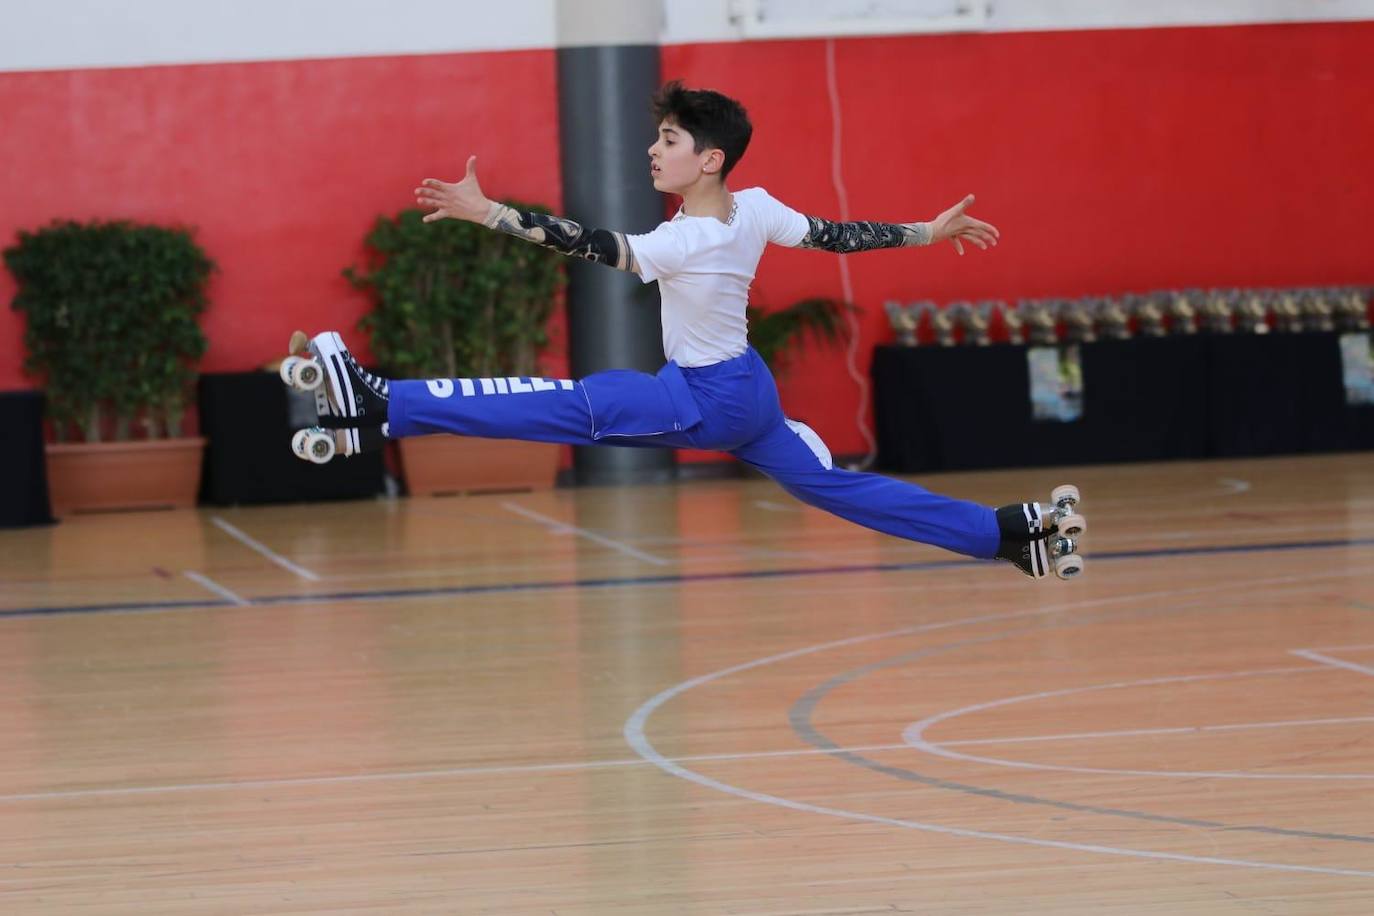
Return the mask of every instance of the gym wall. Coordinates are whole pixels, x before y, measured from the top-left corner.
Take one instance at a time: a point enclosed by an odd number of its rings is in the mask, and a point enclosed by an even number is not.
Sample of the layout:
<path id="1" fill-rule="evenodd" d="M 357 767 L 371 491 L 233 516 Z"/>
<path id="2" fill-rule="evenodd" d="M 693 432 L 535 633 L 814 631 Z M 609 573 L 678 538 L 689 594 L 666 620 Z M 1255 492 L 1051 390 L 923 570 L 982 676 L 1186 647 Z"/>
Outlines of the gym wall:
<path id="1" fill-rule="evenodd" d="M 1186 4 L 1141 4 L 1005 0 L 979 33 L 835 38 L 829 70 L 827 39 L 741 40 L 726 1 L 664 3 L 663 75 L 738 95 L 755 118 L 755 140 L 732 185 L 761 185 L 802 211 L 838 218 L 843 188 L 850 218 L 927 219 L 971 190 L 979 196 L 973 212 L 1001 227 L 1004 242 L 995 252 L 876 252 L 848 259 L 855 300 L 864 309 L 858 353 L 863 374 L 873 344 L 889 340 L 883 301 L 1106 293 L 1174 286 L 1370 283 L 1374 88 L 1374 4 L 1363 2 L 1218 2 L 1203 19 Z M 468 153 L 476 152 L 486 191 L 559 206 L 554 0 L 508 1 L 498 22 L 463 5 L 430 0 L 393 4 L 248 1 L 228 12 L 163 0 L 146 0 L 111 15 L 95 0 L 57 0 L 8 13 L 0 39 L 0 245 L 54 218 L 127 218 L 192 225 L 220 269 L 212 284 L 205 371 L 246 369 L 272 359 L 293 328 L 341 328 L 355 345 L 366 302 L 339 274 L 362 256 L 362 239 L 376 215 L 409 206 L 418 178 L 457 176 Z M 805 351 L 783 383 L 785 403 L 842 454 L 865 450 L 855 419 L 860 396 L 839 352 Z M 823 253 L 775 250 L 765 256 L 753 289 L 764 306 L 842 292 L 837 259 Z M 0 309 L 0 389 L 23 388 L 21 315 Z M 0 302 L 13 297 L 12 278 L 0 270 Z M 837 159 L 831 144 L 835 114 L 841 118 Z M 567 368 L 557 353 L 548 372 Z"/>

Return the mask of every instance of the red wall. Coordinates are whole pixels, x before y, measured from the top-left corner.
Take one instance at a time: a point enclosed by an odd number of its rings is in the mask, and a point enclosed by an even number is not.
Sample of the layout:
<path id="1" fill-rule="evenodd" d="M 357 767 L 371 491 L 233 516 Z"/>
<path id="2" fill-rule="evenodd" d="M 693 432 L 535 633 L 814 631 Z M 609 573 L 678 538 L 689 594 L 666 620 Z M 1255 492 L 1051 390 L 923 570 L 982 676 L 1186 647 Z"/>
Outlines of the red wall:
<path id="1" fill-rule="evenodd" d="M 337 328 L 359 346 L 366 338 L 352 329 L 368 304 L 339 273 L 362 258 L 363 238 L 377 215 L 413 206 L 413 189 L 423 177 L 457 178 L 474 152 L 484 186 L 489 192 L 561 206 L 554 52 L 542 51 L 0 74 L 0 119 L 6 134 L 0 153 L 0 248 L 14 243 L 16 230 L 36 228 L 54 218 L 126 218 L 191 225 L 219 269 L 210 288 L 212 305 L 203 323 L 211 346 L 202 367 L 208 371 L 243 370 L 280 357 L 291 330 Z M 34 384 L 21 375 L 23 317 L 7 308 L 0 312 L 0 390 Z M 15 289 L 9 272 L 0 270 L 0 301 L 10 303 Z M 561 353 L 550 371 L 566 369 Z"/>
<path id="2" fill-rule="evenodd" d="M 852 217 L 900 221 L 930 218 L 971 190 L 979 196 L 972 213 L 999 226 L 1003 242 L 994 250 L 957 256 L 952 249 L 868 253 L 849 257 L 857 303 L 865 309 L 859 354 L 865 377 L 873 344 L 892 339 L 882 307 L 885 300 L 1068 296 L 1173 287 L 1317 285 L 1374 282 L 1374 23 L 931 36 L 837 41 L 835 52 L 843 127 L 842 165 Z M 824 40 L 670 47 L 664 50 L 664 76 L 719 89 L 744 100 L 755 124 L 754 140 L 731 181 L 736 188 L 758 184 L 801 211 L 834 218 L 839 207 L 832 180 Z M 810 357 L 783 384 L 784 406 L 813 425 L 837 454 L 865 450 L 854 420 L 859 395 L 838 353 Z M 813 294 L 840 295 L 839 271 L 831 254 L 772 249 L 762 263 L 753 289 L 756 303 L 782 305 Z"/>
<path id="3" fill-rule="evenodd" d="M 1109 293 L 1171 286 L 1336 284 L 1373 282 L 1374 23 L 928 36 L 836 41 L 836 59 L 844 127 L 843 170 L 853 218 L 926 219 L 971 190 L 980 198 L 973 212 L 1000 226 L 1003 244 L 958 258 L 951 249 L 869 253 L 848 259 L 862 318 L 861 370 L 874 343 L 889 339 L 883 301 Z M 206 371 L 244 369 L 274 358 L 293 328 L 352 327 L 367 306 L 338 273 L 357 258 L 374 215 L 406 207 L 419 177 L 459 175 L 468 151 L 476 151 L 486 191 L 560 205 L 554 52 L 546 51 L 0 74 L 0 246 L 55 217 L 138 219 L 189 223 L 220 268 L 211 290 Z M 830 121 L 823 40 L 671 46 L 663 50 L 664 76 L 724 90 L 744 100 L 757 126 L 753 146 L 731 180 L 735 188 L 759 184 L 805 213 L 839 215 L 830 175 Z M 784 383 L 784 402 L 842 454 L 864 450 L 854 419 L 859 393 L 836 354 L 810 355 Z M 754 289 L 756 303 L 777 305 L 841 289 L 834 255 L 775 249 L 764 258 Z M 20 316 L 0 308 L 0 389 L 32 385 L 20 372 Z M 12 279 L 0 270 L 0 303 L 12 298 Z"/>

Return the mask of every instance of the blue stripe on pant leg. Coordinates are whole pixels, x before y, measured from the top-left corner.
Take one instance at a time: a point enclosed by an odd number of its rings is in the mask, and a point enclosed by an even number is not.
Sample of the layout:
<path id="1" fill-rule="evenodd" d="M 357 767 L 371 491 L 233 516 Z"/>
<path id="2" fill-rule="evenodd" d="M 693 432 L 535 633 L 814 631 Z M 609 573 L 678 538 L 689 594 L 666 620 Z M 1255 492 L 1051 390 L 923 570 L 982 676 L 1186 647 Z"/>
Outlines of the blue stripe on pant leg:
<path id="1" fill-rule="evenodd" d="M 979 558 L 993 558 L 1000 541 L 994 510 L 975 503 L 943 496 L 906 482 L 876 474 L 854 472 L 830 467 L 829 454 L 821 440 L 805 425 L 781 421 L 756 440 L 731 453 L 768 475 L 799 500 L 871 529 Z"/>

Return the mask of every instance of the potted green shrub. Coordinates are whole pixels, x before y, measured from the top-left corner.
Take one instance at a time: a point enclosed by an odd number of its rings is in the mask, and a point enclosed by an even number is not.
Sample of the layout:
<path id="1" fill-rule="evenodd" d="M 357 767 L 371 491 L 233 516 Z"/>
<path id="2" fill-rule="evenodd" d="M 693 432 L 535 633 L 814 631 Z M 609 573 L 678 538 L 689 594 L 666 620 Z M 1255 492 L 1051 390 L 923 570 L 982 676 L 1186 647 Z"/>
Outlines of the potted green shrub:
<path id="1" fill-rule="evenodd" d="M 360 269 L 346 268 L 344 276 L 370 296 L 374 307 L 358 324 L 370 337 L 372 351 L 385 374 L 406 378 L 509 377 L 541 376 L 539 358 L 548 341 L 547 327 L 565 278 L 560 254 L 469 222 L 451 220 L 423 223 L 421 210 L 410 209 L 378 218 L 367 237 L 368 263 Z M 400 439 L 403 472 L 412 495 L 553 485 L 561 447 L 551 444 L 443 436 Z M 549 212 L 537 206 L 510 201 L 518 209 Z"/>
<path id="2" fill-rule="evenodd" d="M 82 223 L 59 220 L 34 232 L 20 232 L 18 243 L 4 250 L 4 261 L 18 284 L 12 307 L 25 314 L 25 371 L 45 383 L 48 417 L 55 441 L 46 448 L 54 514 L 83 510 L 194 505 L 204 439 L 182 437 L 181 424 L 196 365 L 207 346 L 197 320 L 207 305 L 205 285 L 213 265 L 186 230 L 119 221 Z"/>
<path id="3" fill-rule="evenodd" d="M 784 375 L 788 369 L 787 351 L 802 344 L 808 336 L 823 346 L 836 344 L 844 340 L 843 316 L 846 309 L 856 309 L 831 298 L 818 297 L 802 300 L 784 308 L 769 311 L 753 306 L 747 307 L 748 334 L 750 343 L 776 376 Z"/>

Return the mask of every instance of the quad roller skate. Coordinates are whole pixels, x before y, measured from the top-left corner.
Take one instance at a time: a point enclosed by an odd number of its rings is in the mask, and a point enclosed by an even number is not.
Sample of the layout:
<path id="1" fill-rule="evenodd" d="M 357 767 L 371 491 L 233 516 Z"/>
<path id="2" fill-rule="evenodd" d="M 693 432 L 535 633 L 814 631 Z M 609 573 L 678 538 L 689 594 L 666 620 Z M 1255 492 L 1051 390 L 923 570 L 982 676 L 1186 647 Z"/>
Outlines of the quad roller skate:
<path id="1" fill-rule="evenodd" d="M 296 331 L 291 336 L 288 347 L 289 353 L 280 366 L 279 375 L 289 388 L 313 396 L 315 417 L 311 424 L 296 431 L 292 438 L 292 451 L 300 458 L 322 465 L 340 453 L 347 456 L 380 448 L 387 435 L 388 382 L 362 369 L 335 332 L 325 332 L 309 339 L 304 332 Z"/>
<path id="2" fill-rule="evenodd" d="M 1051 571 L 1060 579 L 1070 579 L 1080 575 L 1085 562 L 1078 552 L 1078 542 L 1086 528 L 1086 519 L 1076 511 L 1080 498 L 1079 490 L 1070 484 L 1053 489 L 1049 504 L 1037 503 L 1023 503 L 1000 507 L 996 511 L 998 525 L 1001 533 L 1001 545 L 996 556 L 1012 563 L 1027 576 L 1037 579 L 1046 577 Z"/>

